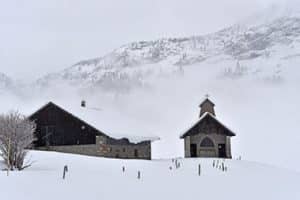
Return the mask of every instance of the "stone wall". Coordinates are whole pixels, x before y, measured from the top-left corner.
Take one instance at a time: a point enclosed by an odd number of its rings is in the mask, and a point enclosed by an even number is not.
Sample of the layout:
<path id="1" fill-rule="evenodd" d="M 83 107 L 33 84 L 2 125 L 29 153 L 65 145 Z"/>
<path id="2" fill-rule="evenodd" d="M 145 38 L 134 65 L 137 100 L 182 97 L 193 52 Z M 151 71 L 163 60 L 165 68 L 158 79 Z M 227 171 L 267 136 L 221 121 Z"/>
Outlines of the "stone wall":
<path id="1" fill-rule="evenodd" d="M 151 159 L 151 142 L 149 141 L 138 144 L 132 144 L 134 143 L 120 145 L 108 144 L 106 143 L 108 139 L 102 136 L 97 136 L 96 140 L 96 144 L 84 145 L 70 145 L 58 146 L 40 147 L 36 149 L 43 150 L 54 151 L 66 153 L 70 153 L 83 155 L 94 156 L 113 158 L 136 159 Z"/>
<path id="2" fill-rule="evenodd" d="M 184 139 L 184 146 L 185 152 L 184 151 L 185 154 L 186 159 L 187 158 L 191 157 L 190 146 L 191 142 L 190 141 L 190 136 L 186 136 Z"/>
<path id="3" fill-rule="evenodd" d="M 71 145 L 57 146 L 39 147 L 35 149 L 42 150 L 53 151 L 65 153 L 69 153 L 76 154 L 92 156 L 104 156 L 104 155 L 100 150 L 99 146 L 97 145 L 95 145 L 91 144 L 93 145 Z"/>

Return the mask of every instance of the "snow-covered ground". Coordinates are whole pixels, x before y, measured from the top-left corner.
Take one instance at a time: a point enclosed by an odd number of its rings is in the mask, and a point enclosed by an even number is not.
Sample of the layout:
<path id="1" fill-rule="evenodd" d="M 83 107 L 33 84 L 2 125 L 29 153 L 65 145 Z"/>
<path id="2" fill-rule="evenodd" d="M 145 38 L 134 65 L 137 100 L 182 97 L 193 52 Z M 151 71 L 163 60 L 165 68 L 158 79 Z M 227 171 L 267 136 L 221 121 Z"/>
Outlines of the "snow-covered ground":
<path id="1" fill-rule="evenodd" d="M 224 162 L 228 169 L 227 173 L 213 167 L 213 159 L 177 159 L 181 166 L 179 169 L 175 169 L 175 164 L 170 160 L 155 160 L 151 161 L 135 160 L 123 160 L 100 158 L 50 152 L 43 152 L 31 151 L 28 157 L 34 162 L 32 166 L 21 172 L 12 172 L 7 177 L 5 171 L 0 171 L 0 187 L 1 199 L 9 200 L 16 200 L 20 199 L 27 200 L 56 200 L 65 199 L 80 200 L 85 199 L 89 200 L 110 199 L 129 199 L 133 200 L 137 199 L 171 199 L 175 200 L 184 199 L 208 199 L 212 200 L 216 199 L 231 200 L 244 199 L 242 200 L 267 199 L 275 200 L 284 199 L 299 199 L 300 195 L 299 184 L 300 174 L 290 171 L 258 163 L 238 160 L 218 160 Z M 67 164 L 69 169 L 65 180 L 62 179 L 63 168 Z M 198 165 L 201 164 L 201 176 L 198 175 Z M 141 179 L 136 178 L 139 170 L 141 173 Z M 125 166 L 125 172 L 121 171 L 123 166 Z"/>

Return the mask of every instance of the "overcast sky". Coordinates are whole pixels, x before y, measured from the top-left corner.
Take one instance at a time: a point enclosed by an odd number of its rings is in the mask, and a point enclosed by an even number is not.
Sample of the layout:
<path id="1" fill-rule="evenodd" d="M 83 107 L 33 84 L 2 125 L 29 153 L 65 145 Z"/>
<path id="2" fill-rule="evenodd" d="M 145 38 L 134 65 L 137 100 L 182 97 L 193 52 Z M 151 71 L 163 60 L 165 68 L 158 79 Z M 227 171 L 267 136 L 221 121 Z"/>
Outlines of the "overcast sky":
<path id="1" fill-rule="evenodd" d="M 46 73 L 63 69 L 83 59 L 98 57 L 103 55 L 123 44 L 140 40 L 151 40 L 163 37 L 172 37 L 196 35 L 213 32 L 246 18 L 256 12 L 275 3 L 285 4 L 285 0 L 159 0 L 43 0 L 0 0 L 0 71 L 5 73 L 14 78 L 26 80 L 36 78 Z"/>

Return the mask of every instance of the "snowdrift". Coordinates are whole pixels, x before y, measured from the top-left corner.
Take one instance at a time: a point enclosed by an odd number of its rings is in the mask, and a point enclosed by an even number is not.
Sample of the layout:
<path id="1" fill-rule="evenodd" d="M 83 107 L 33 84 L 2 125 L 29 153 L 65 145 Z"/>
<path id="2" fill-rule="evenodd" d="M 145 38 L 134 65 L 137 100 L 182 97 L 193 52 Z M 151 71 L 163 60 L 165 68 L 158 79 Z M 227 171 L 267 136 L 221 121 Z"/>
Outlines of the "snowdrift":
<path id="1" fill-rule="evenodd" d="M 176 199 L 220 199 L 229 200 L 241 199 L 245 200 L 262 199 L 270 199 L 274 200 L 285 199 L 298 199 L 300 196 L 299 186 L 300 174 L 290 171 L 258 163 L 238 160 L 223 160 L 196 158 L 198 159 L 177 159 L 177 163 L 180 163 L 180 167 L 176 169 L 174 159 L 166 160 L 141 161 L 139 160 L 121 160 L 82 156 L 50 152 L 44 152 L 32 151 L 30 154 L 30 159 L 33 163 L 32 167 L 28 168 L 24 171 L 20 172 L 12 172 L 7 177 L 5 171 L 0 171 L 0 186 L 1 199 L 5 199 L 16 200 L 20 199 L 27 200 L 54 200 L 67 199 L 78 200 L 87 199 L 91 200 L 106 199 Z M 227 167 L 227 171 L 225 172 L 213 166 L 213 161 L 220 166 L 222 162 Z M 66 179 L 62 180 L 63 168 L 67 164 L 69 169 L 66 175 Z M 141 176 L 138 180 L 138 171 L 140 171 Z M 199 177 L 199 165 L 201 166 L 200 173 Z M 125 170 L 123 173 L 123 166 Z"/>

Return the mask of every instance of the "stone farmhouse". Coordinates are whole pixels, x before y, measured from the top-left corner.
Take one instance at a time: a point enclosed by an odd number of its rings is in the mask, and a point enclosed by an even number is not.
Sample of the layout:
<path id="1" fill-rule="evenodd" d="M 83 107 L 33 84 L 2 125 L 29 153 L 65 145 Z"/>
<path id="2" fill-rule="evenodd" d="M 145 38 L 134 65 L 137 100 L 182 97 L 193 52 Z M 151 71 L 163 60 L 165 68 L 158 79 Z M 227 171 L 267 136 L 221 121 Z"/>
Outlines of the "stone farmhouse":
<path id="1" fill-rule="evenodd" d="M 86 155 L 112 158 L 133 159 L 151 159 L 151 143 L 159 139 L 158 137 L 140 137 L 136 136 L 132 137 L 117 135 L 101 131 L 104 122 L 101 123 L 97 117 L 99 113 L 85 107 L 85 101 L 76 109 L 71 108 L 68 110 L 51 102 L 50 102 L 45 105 L 29 116 L 29 119 L 34 121 L 36 123 L 37 127 L 35 134 L 37 139 L 34 143 L 34 149 L 41 150 L 45 150 Z"/>

